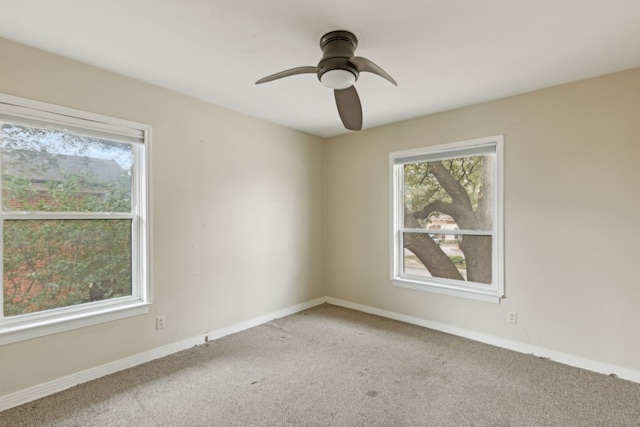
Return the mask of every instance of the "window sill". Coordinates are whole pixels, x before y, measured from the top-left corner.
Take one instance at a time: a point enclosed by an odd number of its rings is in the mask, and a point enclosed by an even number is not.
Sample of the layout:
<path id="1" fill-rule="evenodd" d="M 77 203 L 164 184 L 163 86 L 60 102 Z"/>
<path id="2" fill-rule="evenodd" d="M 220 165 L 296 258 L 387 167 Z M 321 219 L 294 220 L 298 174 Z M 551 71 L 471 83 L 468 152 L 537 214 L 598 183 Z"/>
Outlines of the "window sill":
<path id="1" fill-rule="evenodd" d="M 436 293 L 458 297 L 460 297 L 494 303 L 500 303 L 500 301 L 504 296 L 494 289 L 483 290 L 471 288 L 457 288 L 446 285 L 431 283 L 399 277 L 393 277 L 392 282 L 393 286 L 416 290 Z"/>
<path id="2" fill-rule="evenodd" d="M 113 307 L 109 307 L 99 310 L 78 314 L 71 314 L 48 319 L 40 321 L 16 325 L 7 325 L 4 327 L 0 327 L 0 345 L 26 340 L 52 334 L 130 317 L 146 314 L 149 310 L 150 303 L 146 302 L 139 302 L 123 306 Z"/>

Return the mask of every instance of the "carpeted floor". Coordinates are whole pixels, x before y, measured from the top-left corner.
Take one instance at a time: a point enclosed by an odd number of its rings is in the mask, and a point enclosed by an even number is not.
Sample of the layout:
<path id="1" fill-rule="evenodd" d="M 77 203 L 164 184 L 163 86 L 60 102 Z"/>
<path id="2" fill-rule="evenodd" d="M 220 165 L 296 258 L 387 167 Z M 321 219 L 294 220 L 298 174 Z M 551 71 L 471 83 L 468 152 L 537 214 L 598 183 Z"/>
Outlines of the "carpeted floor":
<path id="1" fill-rule="evenodd" d="M 164 358 L 105 377 L 0 413 L 0 426 L 248 426 L 640 426 L 640 384 L 589 372 L 412 325 L 325 304 Z"/>

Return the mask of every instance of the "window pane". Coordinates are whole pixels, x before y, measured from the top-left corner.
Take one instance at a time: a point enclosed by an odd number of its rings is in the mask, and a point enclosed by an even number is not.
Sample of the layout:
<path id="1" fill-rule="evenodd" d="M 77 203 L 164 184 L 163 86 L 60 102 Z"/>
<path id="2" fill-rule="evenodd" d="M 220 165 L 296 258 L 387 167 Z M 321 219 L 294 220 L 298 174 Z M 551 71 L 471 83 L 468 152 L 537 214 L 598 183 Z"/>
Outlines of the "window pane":
<path id="1" fill-rule="evenodd" d="M 404 164 L 404 184 L 405 228 L 418 228 L 452 230 L 491 230 L 493 213 L 493 155 L 485 155 L 450 159 L 438 161 Z"/>
<path id="2" fill-rule="evenodd" d="M 91 212 L 131 212 L 131 196 L 133 153 L 132 148 L 129 144 L 83 136 L 54 129 L 44 129 L 3 123 L 0 133 L 1 148 L 0 155 L 3 176 L 2 207 L 6 211 Z"/>
<path id="3" fill-rule="evenodd" d="M 488 236 L 452 235 L 432 235 L 417 233 L 404 233 L 403 274 L 420 277 L 433 277 L 468 281 L 486 284 L 492 284 L 491 272 L 492 268 L 491 256 L 492 250 L 492 238 Z"/>
<path id="4" fill-rule="evenodd" d="M 132 294 L 132 270 L 131 219 L 116 219 L 112 220 L 4 220 L 4 271 L 3 284 L 5 316 L 12 316 L 125 296 Z"/>

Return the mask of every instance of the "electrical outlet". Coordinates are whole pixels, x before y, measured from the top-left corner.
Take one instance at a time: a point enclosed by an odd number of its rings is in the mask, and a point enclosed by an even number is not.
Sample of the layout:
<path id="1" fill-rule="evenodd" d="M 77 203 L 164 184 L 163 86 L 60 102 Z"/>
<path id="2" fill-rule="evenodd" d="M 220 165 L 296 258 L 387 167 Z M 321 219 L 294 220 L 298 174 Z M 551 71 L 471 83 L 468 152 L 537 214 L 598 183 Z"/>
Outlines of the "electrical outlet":
<path id="1" fill-rule="evenodd" d="M 165 328 L 165 317 L 163 316 L 157 316 L 156 319 L 156 330 L 160 330 Z"/>
<path id="2" fill-rule="evenodd" d="M 508 322 L 509 323 L 513 324 L 517 324 L 517 312 L 508 312 L 507 318 Z"/>

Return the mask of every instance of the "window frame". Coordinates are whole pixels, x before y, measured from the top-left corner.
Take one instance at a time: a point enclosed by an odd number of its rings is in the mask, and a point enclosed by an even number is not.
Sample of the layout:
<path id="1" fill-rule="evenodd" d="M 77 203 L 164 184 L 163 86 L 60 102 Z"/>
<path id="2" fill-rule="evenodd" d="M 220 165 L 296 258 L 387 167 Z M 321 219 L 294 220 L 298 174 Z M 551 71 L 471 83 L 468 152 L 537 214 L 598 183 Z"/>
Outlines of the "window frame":
<path id="1" fill-rule="evenodd" d="M 44 124 L 71 132 L 78 131 L 91 136 L 130 144 L 133 152 L 132 195 L 130 212 L 85 212 L 40 212 L 4 211 L 0 206 L 0 257 L 4 257 L 4 220 L 83 219 L 131 219 L 132 267 L 132 295 L 13 316 L 4 317 L 4 309 L 0 309 L 0 345 L 148 313 L 152 298 L 150 271 L 149 169 L 148 164 L 151 134 L 150 126 L 130 121 L 8 95 L 0 94 L 0 121 L 29 126 Z M 3 291 L 0 295 L 0 307 L 4 307 L 3 302 Z M 0 263 L 0 270 L 4 279 L 3 263 Z M 0 179 L 0 192 L 3 183 Z"/>
<path id="2" fill-rule="evenodd" d="M 504 296 L 504 196 L 503 192 L 504 142 L 503 134 L 486 137 L 395 152 L 389 154 L 390 188 L 390 279 L 395 286 L 490 302 L 499 303 Z M 426 229 L 410 229 L 404 227 L 404 164 L 414 163 L 489 154 L 495 149 L 494 175 L 493 228 L 489 231 L 478 231 L 474 233 L 459 230 L 445 231 L 439 229 L 437 233 Z M 490 285 L 436 277 L 421 277 L 404 273 L 404 249 L 403 236 L 404 232 L 415 232 L 431 234 L 455 234 L 488 235 L 492 236 L 492 281 Z"/>

